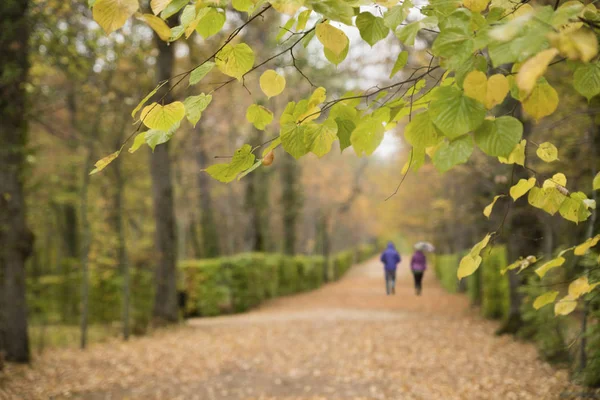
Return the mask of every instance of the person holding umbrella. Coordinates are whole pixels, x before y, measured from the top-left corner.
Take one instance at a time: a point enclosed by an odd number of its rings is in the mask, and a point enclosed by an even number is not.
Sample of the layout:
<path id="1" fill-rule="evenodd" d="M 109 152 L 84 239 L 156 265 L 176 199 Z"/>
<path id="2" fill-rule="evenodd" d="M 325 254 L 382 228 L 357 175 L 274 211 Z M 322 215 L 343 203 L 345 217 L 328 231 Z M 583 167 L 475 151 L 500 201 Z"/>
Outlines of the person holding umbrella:
<path id="1" fill-rule="evenodd" d="M 414 245 L 415 250 L 416 250 L 411 259 L 410 267 L 413 274 L 415 286 L 416 295 L 421 295 L 422 289 L 422 281 L 424 273 L 427 268 L 427 264 L 426 257 L 424 253 L 426 251 L 434 252 L 434 247 L 432 244 L 425 242 L 419 242 Z"/>

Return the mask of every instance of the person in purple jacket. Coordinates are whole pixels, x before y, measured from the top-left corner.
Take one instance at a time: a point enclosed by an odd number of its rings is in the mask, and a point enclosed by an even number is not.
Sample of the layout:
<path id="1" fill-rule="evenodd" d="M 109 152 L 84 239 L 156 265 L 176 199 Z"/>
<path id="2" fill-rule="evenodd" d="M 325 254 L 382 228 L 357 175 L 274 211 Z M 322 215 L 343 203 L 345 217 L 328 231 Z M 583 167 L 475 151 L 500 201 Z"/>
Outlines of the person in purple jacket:
<path id="1" fill-rule="evenodd" d="M 386 286 L 386 291 L 387 295 L 395 294 L 395 285 L 397 264 L 400 263 L 401 259 L 400 255 L 392 242 L 388 242 L 387 247 L 381 255 L 380 259 L 384 266 Z"/>
<path id="2" fill-rule="evenodd" d="M 413 255 L 411 260 L 410 267 L 414 277 L 415 286 L 416 294 L 420 296 L 422 289 L 422 281 L 424 273 L 427 267 L 426 258 L 423 252 L 417 249 Z"/>

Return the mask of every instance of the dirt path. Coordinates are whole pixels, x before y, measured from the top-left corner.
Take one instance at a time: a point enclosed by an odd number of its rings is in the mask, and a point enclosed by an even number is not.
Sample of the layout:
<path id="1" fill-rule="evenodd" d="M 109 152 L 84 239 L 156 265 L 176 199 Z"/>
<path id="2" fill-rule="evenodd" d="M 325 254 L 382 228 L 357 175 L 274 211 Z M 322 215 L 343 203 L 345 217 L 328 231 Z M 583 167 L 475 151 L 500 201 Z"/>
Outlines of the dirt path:
<path id="1" fill-rule="evenodd" d="M 375 259 L 353 268 L 343 279 L 313 292 L 274 300 L 248 314 L 188 321 L 188 325 L 124 343 L 118 341 L 96 345 L 84 352 L 69 350 L 47 351 L 31 368 L 11 366 L 0 380 L 0 398 L 157 399 L 305 400 L 412 399 L 520 399 L 558 399 L 567 382 L 566 374 L 538 360 L 536 351 L 531 345 L 517 342 L 509 337 L 497 337 L 492 334 L 497 325 L 474 316 L 465 296 L 444 293 L 429 270 L 425 277 L 423 297 L 415 297 L 407 267 L 402 264 L 395 296 L 385 296 L 381 265 Z"/>

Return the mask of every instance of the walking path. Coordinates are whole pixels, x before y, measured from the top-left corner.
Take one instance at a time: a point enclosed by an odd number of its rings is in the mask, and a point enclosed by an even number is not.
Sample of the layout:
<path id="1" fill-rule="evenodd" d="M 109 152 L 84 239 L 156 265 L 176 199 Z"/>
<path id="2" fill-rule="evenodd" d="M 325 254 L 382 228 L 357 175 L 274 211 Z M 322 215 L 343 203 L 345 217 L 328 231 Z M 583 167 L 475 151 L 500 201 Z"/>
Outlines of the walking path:
<path id="1" fill-rule="evenodd" d="M 498 324 L 476 317 L 465 296 L 448 294 L 441 289 L 429 270 L 425 275 L 423 296 L 415 296 L 407 266 L 403 263 L 400 268 L 395 296 L 386 296 L 382 268 L 378 261 L 372 260 L 353 268 L 343 279 L 315 291 L 270 301 L 257 310 L 241 315 L 191 320 L 184 326 L 125 342 L 117 341 L 95 345 L 84 352 L 64 349 L 48 351 L 30 367 L 12 366 L 0 378 L 0 398 L 105 399 L 355 400 L 468 399 L 558 399 L 567 382 L 566 372 L 556 370 L 538 359 L 534 347 L 506 336 L 498 337 L 493 334 Z"/>

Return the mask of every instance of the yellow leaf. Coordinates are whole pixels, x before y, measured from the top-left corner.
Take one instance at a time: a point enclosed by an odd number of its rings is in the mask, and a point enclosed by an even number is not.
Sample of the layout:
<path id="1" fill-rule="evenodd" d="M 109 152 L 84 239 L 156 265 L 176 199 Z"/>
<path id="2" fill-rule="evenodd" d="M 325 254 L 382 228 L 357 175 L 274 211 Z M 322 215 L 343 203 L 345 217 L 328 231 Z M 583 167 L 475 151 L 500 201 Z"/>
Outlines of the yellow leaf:
<path id="1" fill-rule="evenodd" d="M 587 276 L 582 276 L 571 282 L 568 288 L 568 293 L 574 300 L 585 294 L 590 292 L 591 288 L 589 284 Z"/>
<path id="2" fill-rule="evenodd" d="M 534 186 L 536 182 L 536 178 L 530 178 L 527 180 L 521 178 L 517 184 L 510 188 L 510 195 L 514 201 L 521 197 L 525 194 Z"/>
<path id="3" fill-rule="evenodd" d="M 558 49 L 563 56 L 571 60 L 580 60 L 584 62 L 588 62 L 594 58 L 598 52 L 598 41 L 595 33 L 591 30 L 578 24 L 569 26 L 557 33 L 552 33 L 548 35 L 552 45 Z"/>
<path id="4" fill-rule="evenodd" d="M 270 98 L 278 95 L 284 90 L 286 85 L 286 81 L 284 77 L 280 75 L 275 71 L 270 69 L 266 71 L 261 75 L 260 80 L 260 85 L 262 92 Z"/>
<path id="5" fill-rule="evenodd" d="M 94 174 L 99 172 L 105 168 L 113 161 L 119 156 L 120 152 L 120 150 L 119 150 L 101 159 L 95 163 L 95 169 L 90 172 L 90 175 Z"/>
<path id="6" fill-rule="evenodd" d="M 486 103 L 487 89 L 487 77 L 483 72 L 479 71 L 471 71 L 465 78 L 463 84 L 465 95 L 475 99 L 482 103 Z"/>
<path id="7" fill-rule="evenodd" d="M 479 267 L 482 261 L 482 257 L 478 255 L 473 257 L 471 254 L 468 254 L 462 258 L 460 262 L 459 267 L 457 271 L 457 275 L 458 279 L 461 279 L 468 276 L 472 275 Z"/>
<path id="8" fill-rule="evenodd" d="M 316 35 L 318 39 L 323 45 L 327 49 L 332 52 L 335 56 L 339 56 L 344 50 L 349 43 L 348 37 L 346 35 L 343 31 L 327 23 L 319 23 L 316 28 Z"/>
<path id="9" fill-rule="evenodd" d="M 569 295 L 567 295 L 555 304 L 555 315 L 567 315 L 574 311 L 577 305 L 577 301 Z"/>
<path id="10" fill-rule="evenodd" d="M 561 266 L 564 264 L 565 260 L 566 259 L 561 256 L 547 262 L 535 270 L 535 273 L 541 278 L 543 278 L 548 271 L 553 268 Z"/>
<path id="11" fill-rule="evenodd" d="M 142 17 L 145 21 L 156 33 L 162 41 L 168 42 L 171 36 L 171 30 L 164 20 L 154 15 L 150 14 L 143 14 Z"/>
<path id="12" fill-rule="evenodd" d="M 479 242 L 471 249 L 470 253 L 471 257 L 475 258 L 475 256 L 480 254 L 480 253 L 488 244 L 490 240 L 492 235 L 488 233 L 486 235 L 483 240 Z"/>
<path id="13" fill-rule="evenodd" d="M 540 144 L 536 152 L 539 158 L 546 162 L 550 162 L 554 161 L 558 159 L 558 151 L 556 147 L 552 144 L 548 142 L 543 142 L 545 143 Z"/>
<path id="14" fill-rule="evenodd" d="M 556 298 L 559 293 L 558 291 L 550 291 L 539 296 L 534 300 L 533 305 L 534 309 L 538 310 L 542 307 L 546 305 L 554 302 Z"/>
<path id="15" fill-rule="evenodd" d="M 239 81 L 241 81 L 243 76 L 249 71 L 251 70 L 254 64 L 255 56 L 253 51 L 246 43 L 240 43 L 235 45 L 228 44 L 223 47 L 216 56 L 216 64 L 220 71 L 229 76 L 235 77 Z"/>
<path id="16" fill-rule="evenodd" d="M 172 1 L 173 0 L 151 0 L 150 7 L 151 5 L 152 12 L 156 15 L 157 15 L 165 9 Z"/>
<path id="17" fill-rule="evenodd" d="M 508 164 L 513 164 L 524 165 L 525 159 L 526 140 L 524 139 L 518 144 L 517 144 L 510 154 L 508 158 L 498 157 L 498 159 L 501 163 Z"/>
<path id="18" fill-rule="evenodd" d="M 575 247 L 574 252 L 575 255 L 581 256 L 585 254 L 590 248 L 596 246 L 600 240 L 600 235 L 595 235 L 597 236 L 588 239 L 583 243 Z"/>
<path id="19" fill-rule="evenodd" d="M 279 12 L 290 15 L 294 15 L 297 11 L 303 4 L 305 0 L 274 0 L 269 3 Z"/>
<path id="20" fill-rule="evenodd" d="M 489 205 L 484 208 L 483 214 L 488 218 L 490 217 L 492 210 L 496 202 L 499 198 L 504 197 L 504 195 L 497 195 L 499 196 L 495 196 L 493 200 Z"/>
<path id="21" fill-rule="evenodd" d="M 554 188 L 558 186 L 566 187 L 567 181 L 566 176 L 562 173 L 556 173 L 558 174 L 554 174 L 552 178 L 545 180 L 543 184 L 543 188 Z"/>
<path id="22" fill-rule="evenodd" d="M 179 122 L 185 117 L 185 105 L 181 102 L 177 101 L 170 104 L 163 106 L 157 103 L 153 103 L 145 107 L 142 111 L 140 118 L 144 124 L 149 128 L 167 132 L 178 122 Z"/>
<path id="23" fill-rule="evenodd" d="M 479 13 L 485 10 L 490 0 L 464 0 L 463 3 L 464 7 L 472 11 L 473 12 Z"/>
<path id="24" fill-rule="evenodd" d="M 93 10 L 93 18 L 103 29 L 107 35 L 122 27 L 125 23 L 139 8 L 138 0 L 98 0 L 94 3 Z"/>
<path id="25" fill-rule="evenodd" d="M 495 106 L 501 103 L 509 92 L 509 84 L 507 79 L 504 75 L 500 74 L 495 74 L 488 79 L 487 84 L 487 89 L 486 98 L 484 103 L 487 109 L 491 109 Z"/>
<path id="26" fill-rule="evenodd" d="M 536 120 L 538 120 L 553 113 L 557 108 L 559 101 L 558 95 L 555 89 L 551 85 L 546 82 L 539 82 L 534 88 L 529 97 L 522 101 L 522 104 L 525 111 Z"/>
<path id="27" fill-rule="evenodd" d="M 593 190 L 599 190 L 600 188 L 600 172 L 598 173 L 597 173 L 593 180 Z"/>
<path id="28" fill-rule="evenodd" d="M 558 50 L 551 48 L 552 49 L 545 50 L 539 53 L 525 62 L 521 67 L 517 75 L 516 79 L 517 87 L 525 94 L 521 97 L 528 96 L 535 86 L 538 80 L 545 72 L 549 64 L 558 53 Z"/>

